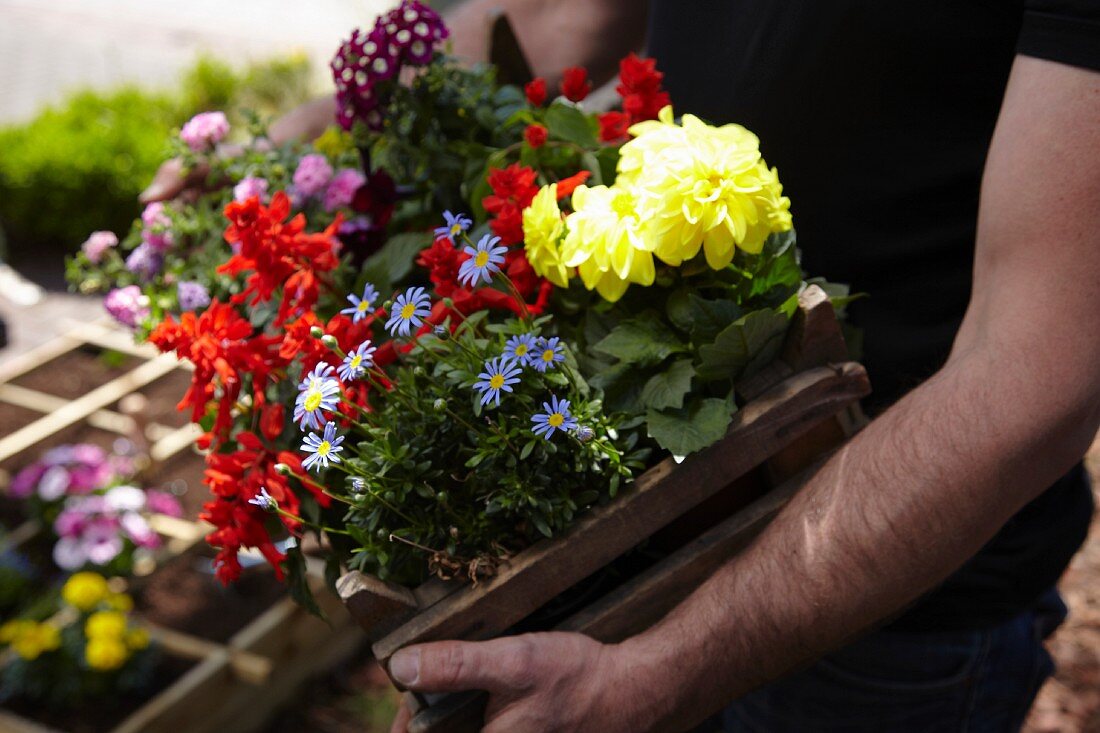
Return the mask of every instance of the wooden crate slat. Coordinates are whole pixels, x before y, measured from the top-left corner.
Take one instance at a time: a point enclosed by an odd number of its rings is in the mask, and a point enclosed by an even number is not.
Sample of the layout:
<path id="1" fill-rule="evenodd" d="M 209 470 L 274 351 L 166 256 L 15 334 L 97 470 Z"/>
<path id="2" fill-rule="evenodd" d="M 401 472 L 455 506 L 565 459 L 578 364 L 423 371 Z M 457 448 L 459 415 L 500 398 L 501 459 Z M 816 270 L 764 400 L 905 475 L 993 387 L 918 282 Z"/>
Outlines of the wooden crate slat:
<path id="1" fill-rule="evenodd" d="M 415 614 L 418 608 L 417 599 L 411 590 L 363 573 L 349 573 L 340 578 L 337 583 L 337 593 L 349 610 L 352 616 L 372 641 L 380 639 Z"/>
<path id="2" fill-rule="evenodd" d="M 79 330 L 79 335 L 86 343 L 106 349 L 149 360 L 155 358 L 159 353 L 155 346 L 147 343 L 143 344 L 135 343 L 133 333 L 127 330 L 122 330 L 112 325 L 106 325 L 94 322 L 86 325 Z"/>
<path id="3" fill-rule="evenodd" d="M 203 660 L 227 649 L 223 645 L 169 628 L 143 621 L 142 626 L 150 633 L 150 638 L 166 651 L 175 656 L 186 659 Z M 230 659 L 229 663 L 238 679 L 256 685 L 264 684 L 271 675 L 273 665 L 272 660 L 244 649 L 228 649 Z"/>
<path id="4" fill-rule="evenodd" d="M 224 690 L 233 685 L 234 675 L 230 667 L 229 650 L 221 649 L 212 654 L 184 674 L 180 679 L 157 695 L 114 729 L 111 733 L 146 733 L 176 731 L 198 731 L 185 725 L 167 727 L 162 723 L 166 720 L 174 721 L 181 716 L 201 720 L 206 711 L 219 700 Z"/>
<path id="5" fill-rule="evenodd" d="M 0 709 L 0 731 L 7 733 L 62 733 L 54 728 L 45 726 L 17 715 L 12 714 Z"/>
<path id="6" fill-rule="evenodd" d="M 24 353 L 14 356 L 0 367 L 0 382 L 6 382 L 19 377 L 46 362 L 65 354 L 81 346 L 85 342 L 73 334 L 65 334 L 49 341 Z"/>
<path id="7" fill-rule="evenodd" d="M 49 414 L 64 407 L 70 400 L 12 384 L 0 384 L 0 401 L 42 413 Z M 87 418 L 88 423 L 93 427 L 123 435 L 129 435 L 135 430 L 135 424 L 132 418 L 104 408 L 91 413 Z"/>
<path id="8" fill-rule="evenodd" d="M 32 446 L 49 436 L 85 418 L 89 415 L 115 402 L 125 395 L 151 382 L 176 368 L 176 357 L 172 354 L 165 354 L 140 365 L 133 370 L 91 391 L 79 398 L 68 402 L 62 407 L 32 423 L 0 439 L 0 460 L 4 460 Z"/>
<path id="9" fill-rule="evenodd" d="M 155 463 L 163 462 L 191 446 L 202 431 L 197 425 L 190 423 L 180 428 L 173 429 L 156 440 L 150 450 L 150 457 Z"/>
<path id="10" fill-rule="evenodd" d="M 465 587 L 425 610 L 372 646 L 376 658 L 385 662 L 397 649 L 412 643 L 452 638 L 477 639 L 496 635 L 536 610 L 542 603 L 591 574 L 688 509 L 703 501 L 822 421 L 870 392 L 864 367 L 853 362 L 831 367 L 822 367 L 801 373 L 783 382 L 736 414 L 727 437 L 677 466 L 670 458 L 645 473 L 616 502 L 589 512 L 559 539 L 534 544 L 479 587 Z"/>

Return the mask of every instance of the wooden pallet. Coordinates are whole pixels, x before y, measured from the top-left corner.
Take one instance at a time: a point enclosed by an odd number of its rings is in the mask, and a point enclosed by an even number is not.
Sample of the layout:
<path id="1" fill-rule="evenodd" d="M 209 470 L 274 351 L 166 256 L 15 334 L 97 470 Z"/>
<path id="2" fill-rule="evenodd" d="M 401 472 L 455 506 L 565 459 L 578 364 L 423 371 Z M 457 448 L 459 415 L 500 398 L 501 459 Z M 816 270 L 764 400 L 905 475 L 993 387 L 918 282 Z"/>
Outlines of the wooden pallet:
<path id="1" fill-rule="evenodd" d="M 780 358 L 761 373 L 737 387 L 743 403 L 724 439 L 678 464 L 670 458 L 647 471 L 613 502 L 590 511 L 561 537 L 537 542 L 500 568 L 499 574 L 478 586 L 433 580 L 412 591 L 355 571 L 344 576 L 337 585 L 347 608 L 373 641 L 374 655 L 384 663 L 399 649 L 410 644 L 449 639 L 481 640 L 503 635 L 561 593 L 567 591 L 648 538 L 679 536 L 684 540 L 667 557 L 556 625 L 558 629 L 584 633 L 604 642 L 620 641 L 653 625 L 764 528 L 807 479 L 816 463 L 842 443 L 863 423 L 857 402 L 871 391 L 864 368 L 849 361 L 832 306 L 822 290 L 813 285 L 804 292 Z M 415 695 L 411 701 L 418 712 L 409 728 L 410 733 L 480 730 L 485 695 L 477 692 L 443 697 L 430 706 Z M 712 527 L 701 524 L 693 512 L 713 517 L 718 506 L 726 506 L 725 519 Z"/>
<path id="2" fill-rule="evenodd" d="M 331 622 L 314 618 L 288 598 L 281 599 L 222 644 L 136 619 L 167 656 L 193 663 L 191 669 L 120 723 L 111 733 L 212 733 L 230 728 L 246 733 L 260 729 L 306 680 L 355 653 L 365 640 L 362 633 L 340 607 L 340 602 L 324 587 L 323 570 L 311 563 L 309 576 L 319 604 Z M 42 413 L 42 418 L 0 439 L 0 462 L 71 426 L 84 424 L 126 437 L 144 449 L 156 465 L 190 448 L 198 432 L 194 425 L 178 427 L 151 422 L 142 414 L 143 397 L 136 391 L 177 369 L 190 369 L 171 355 L 158 355 L 153 347 L 134 345 L 131 333 L 102 322 L 83 325 L 57 339 L 7 362 L 0 371 L 0 409 L 7 404 Z M 74 400 L 14 385 L 9 381 L 74 350 L 91 347 L 116 351 L 138 358 L 141 362 L 128 372 Z M 151 569 L 199 549 L 211 527 L 203 522 L 155 515 L 149 519 L 153 528 L 165 541 Z M 36 722 L 0 709 L 0 730 L 16 733 L 61 733 Z M 29 520 L 0 539 L 0 550 L 11 550 L 33 540 L 43 528 Z M 107 409 L 118 402 L 119 410 Z M 7 480 L 0 475 L 0 488 Z"/>

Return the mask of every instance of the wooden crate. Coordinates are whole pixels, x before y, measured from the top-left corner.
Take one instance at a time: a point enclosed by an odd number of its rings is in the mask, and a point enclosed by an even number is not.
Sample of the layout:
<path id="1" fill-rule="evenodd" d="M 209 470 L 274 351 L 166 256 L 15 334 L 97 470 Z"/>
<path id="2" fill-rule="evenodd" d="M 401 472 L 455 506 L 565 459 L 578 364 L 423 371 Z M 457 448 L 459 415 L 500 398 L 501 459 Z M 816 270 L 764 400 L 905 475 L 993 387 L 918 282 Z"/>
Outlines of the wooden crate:
<path id="1" fill-rule="evenodd" d="M 503 635 L 564 591 L 570 589 L 647 539 L 677 540 L 678 547 L 659 562 L 569 616 L 554 628 L 584 633 L 607 643 L 621 640 L 653 625 L 754 537 L 801 487 L 817 462 L 841 444 L 863 423 L 857 402 L 871 391 L 864 368 L 849 361 L 833 308 L 820 288 L 812 286 L 804 292 L 780 357 L 763 372 L 737 386 L 743 404 L 723 440 L 677 464 L 671 457 L 647 471 L 612 503 L 589 512 L 562 536 L 536 543 L 505 564 L 494 577 L 477 585 L 432 580 L 411 591 L 356 571 L 343 576 L 337 586 L 351 614 L 372 639 L 374 655 L 385 664 L 398 649 L 411 644 L 448 639 L 481 640 Z M 417 714 L 409 727 L 410 732 L 480 730 L 485 695 L 477 692 L 442 697 L 428 707 L 422 697 L 410 696 Z M 710 527 L 699 516 L 727 517 Z"/>
<path id="2" fill-rule="evenodd" d="M 365 641 L 364 635 L 342 609 L 339 600 L 326 590 L 320 563 L 307 562 L 311 584 L 328 623 L 312 616 L 287 597 L 280 599 L 222 644 L 149 623 L 135 613 L 135 620 L 167 656 L 195 663 L 189 670 L 118 724 L 110 733 L 210 733 L 230 729 L 244 733 L 259 730 L 281 706 L 288 702 L 304 682 L 354 654 Z M 86 324 L 45 345 L 10 360 L 0 371 L 0 409 L 7 404 L 41 413 L 42 417 L 0 439 L 0 461 L 6 460 L 71 426 L 84 424 L 129 438 L 146 452 L 154 464 L 161 463 L 191 447 L 197 432 L 196 426 L 173 427 L 145 419 L 137 391 L 176 369 L 189 369 L 172 355 L 159 355 L 152 347 L 135 345 L 130 333 L 105 322 Z M 121 352 L 139 360 L 133 369 L 73 400 L 10 383 L 43 364 L 86 346 Z M 154 515 L 149 523 L 166 540 L 156 559 L 158 565 L 198 549 L 211 527 L 203 522 Z M 62 733 L 35 721 L 0 709 L 0 730 L 16 733 Z M 30 520 L 0 539 L 0 550 L 11 550 L 33 540 L 42 528 Z M 6 477 L 0 475 L 0 488 L 6 484 Z"/>

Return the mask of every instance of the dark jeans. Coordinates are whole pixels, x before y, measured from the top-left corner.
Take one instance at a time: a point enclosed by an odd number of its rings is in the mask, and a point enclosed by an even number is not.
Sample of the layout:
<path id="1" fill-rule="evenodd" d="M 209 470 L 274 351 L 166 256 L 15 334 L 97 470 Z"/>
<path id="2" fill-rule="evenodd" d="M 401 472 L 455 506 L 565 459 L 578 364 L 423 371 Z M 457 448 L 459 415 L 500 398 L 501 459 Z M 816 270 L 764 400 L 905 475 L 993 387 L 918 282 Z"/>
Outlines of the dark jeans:
<path id="1" fill-rule="evenodd" d="M 1000 733 L 1019 730 L 1043 681 L 1053 673 L 1053 662 L 1041 642 L 1065 620 L 1066 607 L 1053 589 L 1031 610 L 1000 626 L 981 631 L 917 633 L 878 631 L 822 659 L 810 668 L 740 698 L 703 730 L 722 730 L 732 733 L 937 733 L 941 732 Z"/>

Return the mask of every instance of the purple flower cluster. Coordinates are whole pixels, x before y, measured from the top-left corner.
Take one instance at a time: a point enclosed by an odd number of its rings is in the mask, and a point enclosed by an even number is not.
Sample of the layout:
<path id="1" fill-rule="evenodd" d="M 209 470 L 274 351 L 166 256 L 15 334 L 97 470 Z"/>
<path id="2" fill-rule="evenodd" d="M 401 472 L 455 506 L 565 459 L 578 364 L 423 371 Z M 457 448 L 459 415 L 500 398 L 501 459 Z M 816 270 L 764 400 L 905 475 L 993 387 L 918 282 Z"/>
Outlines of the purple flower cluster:
<path id="1" fill-rule="evenodd" d="M 183 513 L 175 497 L 163 492 L 151 491 L 147 492 L 133 486 L 124 485 L 111 488 L 100 494 L 70 497 L 54 522 L 54 530 L 59 538 L 53 549 L 53 561 L 64 570 L 75 571 L 87 565 L 106 565 L 123 552 L 128 541 L 136 547 L 154 549 L 160 545 L 160 537 L 152 530 L 144 514 L 156 511 L 178 517 Z"/>
<path id="2" fill-rule="evenodd" d="M 142 235 L 142 243 L 135 248 L 127 258 L 125 264 L 126 268 L 144 280 L 149 281 L 158 274 L 163 266 L 165 252 L 172 247 L 175 241 L 171 228 L 172 222 L 163 203 L 155 202 L 146 206 L 141 217 L 143 226 Z"/>
<path id="3" fill-rule="evenodd" d="M 180 281 L 177 286 L 177 293 L 179 306 L 181 311 L 195 311 L 204 308 L 210 304 L 211 300 L 208 290 L 200 283 L 192 281 Z"/>
<path id="4" fill-rule="evenodd" d="M 261 177 L 253 177 L 249 176 L 242 179 L 234 186 L 233 190 L 234 200 L 238 202 L 242 203 L 253 197 L 258 197 L 261 203 L 265 203 L 267 199 L 267 194 L 269 186 L 269 182 L 265 179 Z"/>
<path id="5" fill-rule="evenodd" d="M 40 459 L 21 470 L 12 481 L 9 491 L 12 497 L 22 499 L 34 496 L 46 502 L 55 502 L 67 496 L 88 494 L 132 473 L 133 467 L 129 459 L 120 456 L 108 455 L 101 447 L 91 444 L 61 445 L 45 452 Z"/>
<path id="6" fill-rule="evenodd" d="M 132 285 L 110 291 L 105 298 L 104 305 L 109 314 L 122 324 L 133 328 L 150 315 L 148 298 L 137 285 Z"/>
<path id="7" fill-rule="evenodd" d="M 351 37 L 340 48 L 330 64 L 337 89 L 337 121 L 346 130 L 350 130 L 356 120 L 361 120 L 374 130 L 382 129 L 382 116 L 379 108 L 385 95 L 375 86 L 395 77 L 403 65 L 419 66 L 431 62 L 436 44 L 448 37 L 449 33 L 441 18 L 435 11 L 416 0 L 403 0 L 399 6 L 378 18 L 373 29 L 368 34 L 356 28 Z"/>

